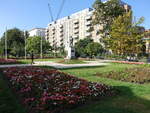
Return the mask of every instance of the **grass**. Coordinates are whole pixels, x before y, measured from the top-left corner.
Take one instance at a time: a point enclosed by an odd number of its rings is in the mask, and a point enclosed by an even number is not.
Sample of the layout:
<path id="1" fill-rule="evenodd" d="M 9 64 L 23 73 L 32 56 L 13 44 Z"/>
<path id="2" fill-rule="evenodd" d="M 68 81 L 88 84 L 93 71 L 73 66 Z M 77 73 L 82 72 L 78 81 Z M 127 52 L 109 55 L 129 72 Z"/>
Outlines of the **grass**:
<path id="1" fill-rule="evenodd" d="M 145 67 L 145 65 L 139 65 L 121 64 L 110 64 L 112 65 L 97 67 L 89 67 L 81 68 L 65 69 L 61 69 L 61 71 L 72 74 L 73 75 L 78 77 L 83 78 L 90 81 L 104 83 L 108 85 L 114 86 L 115 88 L 120 90 L 120 94 L 118 96 L 114 97 L 105 98 L 104 100 L 95 102 L 89 105 L 82 106 L 76 109 L 71 109 L 73 110 L 68 113 L 150 113 L 150 84 L 145 84 L 141 85 L 132 83 L 119 81 L 111 79 L 94 76 L 95 73 L 99 72 L 103 73 L 107 73 L 111 71 L 122 71 L 126 69 L 126 68 L 139 67 Z M 13 113 L 12 111 L 14 110 L 14 113 L 20 113 L 24 113 L 21 109 L 18 104 L 15 100 L 8 88 L 2 79 L 0 79 L 0 88 L 2 89 L 2 93 L 0 89 L 0 96 L 1 94 L 0 100 L 2 99 L 4 101 L 0 101 L 0 105 L 0 106 L 6 103 L 4 107 L 0 107 L 0 110 L 3 110 L 4 112 L 1 113 L 8 113 L 11 111 L 11 113 Z M 146 67 L 149 67 L 147 64 Z M 48 67 L 43 67 L 46 68 L 50 68 Z M 5 99 L 5 98 L 9 98 L 10 99 Z M 4 110 L 7 110 L 6 112 Z"/>
<path id="2" fill-rule="evenodd" d="M 100 73 L 102 72 L 95 74 L 95 76 L 108 78 L 116 80 L 124 81 L 128 82 L 132 82 L 141 84 L 150 83 L 150 68 L 145 66 L 146 67 L 142 67 L 140 66 L 138 67 L 128 68 L 124 70 L 119 72 L 113 71 L 109 72 L 106 74 Z"/>
<path id="3" fill-rule="evenodd" d="M 73 60 L 61 60 L 56 63 L 69 64 L 83 64 L 87 63 L 83 61 L 85 60 L 71 59 Z"/>
<path id="4" fill-rule="evenodd" d="M 67 64 L 84 64 L 87 62 L 83 62 L 86 60 L 72 59 L 74 60 L 65 60 L 62 58 L 53 58 L 49 59 L 34 59 L 34 61 L 49 61 L 58 63 Z M 17 60 L 20 62 L 24 64 L 30 64 L 31 63 L 31 59 L 26 59 L 28 60 Z"/>
<path id="5" fill-rule="evenodd" d="M 134 67 L 138 67 L 139 65 L 120 64 L 111 64 L 111 65 L 104 67 L 83 68 L 67 69 L 60 70 L 71 74 L 72 74 L 78 77 L 83 78 L 90 81 L 105 83 L 105 84 L 113 86 L 121 91 L 120 95 L 116 97 L 110 98 L 108 98 L 102 101 L 76 109 L 69 113 L 150 113 L 150 84 L 146 84 L 142 85 L 125 82 L 118 81 L 106 78 L 102 78 L 94 76 L 92 75 L 96 73 L 96 72 L 107 73 L 114 70 L 119 71 L 121 71 L 127 68 Z M 143 64 L 141 67 L 142 68 Z"/>
<path id="6" fill-rule="evenodd" d="M 66 69 L 61 69 L 62 71 L 75 75 L 79 77 L 93 77 L 93 74 L 95 74 L 99 72 L 103 73 L 107 73 L 113 71 L 113 70 L 118 71 L 122 71 L 127 68 L 134 67 L 138 66 L 136 65 L 123 64 L 115 63 L 110 63 L 110 65 L 104 66 L 89 67 L 76 68 Z"/>
<path id="7" fill-rule="evenodd" d="M 63 58 L 53 58 L 49 59 L 34 59 L 34 61 L 48 61 L 57 62 L 61 60 L 63 60 Z M 31 59 L 26 59 L 28 60 L 21 59 L 23 60 L 17 60 L 23 64 L 30 64 L 31 63 Z"/>
<path id="8" fill-rule="evenodd" d="M 0 72 L 0 113 L 25 113 L 25 111 L 22 106 L 18 103 L 16 96 L 15 98 L 8 86 L 7 84 L 6 86 L 6 81 L 4 81 L 3 77 L 2 79 L 2 75 Z"/>

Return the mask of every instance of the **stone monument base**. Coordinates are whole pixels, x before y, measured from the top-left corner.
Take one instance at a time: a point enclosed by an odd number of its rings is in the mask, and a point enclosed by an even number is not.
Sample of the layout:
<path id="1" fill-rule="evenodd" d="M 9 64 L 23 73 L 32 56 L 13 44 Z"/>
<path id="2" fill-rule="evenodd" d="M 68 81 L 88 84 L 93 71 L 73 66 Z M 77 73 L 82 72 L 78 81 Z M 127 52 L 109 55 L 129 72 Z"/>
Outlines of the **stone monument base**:
<path id="1" fill-rule="evenodd" d="M 69 46 L 67 55 L 66 59 L 75 59 L 76 58 L 75 55 L 75 48 L 71 47 L 70 48 Z"/>

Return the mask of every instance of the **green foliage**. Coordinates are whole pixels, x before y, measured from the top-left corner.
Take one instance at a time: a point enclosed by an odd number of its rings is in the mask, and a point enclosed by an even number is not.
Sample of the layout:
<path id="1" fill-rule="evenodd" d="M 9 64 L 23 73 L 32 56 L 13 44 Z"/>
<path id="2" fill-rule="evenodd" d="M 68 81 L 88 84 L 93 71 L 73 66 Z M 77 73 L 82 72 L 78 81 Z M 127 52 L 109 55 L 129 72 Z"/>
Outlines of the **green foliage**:
<path id="1" fill-rule="evenodd" d="M 15 56 L 15 57 L 19 57 L 24 55 L 24 32 L 16 28 L 12 29 L 11 29 L 7 31 L 7 49 L 8 55 Z M 1 49 L 0 53 L 3 55 L 4 55 L 5 49 L 5 32 L 1 39 L 0 44 L 0 49 Z"/>
<path id="2" fill-rule="evenodd" d="M 59 61 L 58 62 L 58 63 L 65 64 L 84 64 L 87 63 L 82 60 L 78 59 L 65 60 L 64 59 Z"/>
<path id="3" fill-rule="evenodd" d="M 113 53 L 117 54 L 118 55 L 128 55 L 135 54 L 133 55 L 141 53 L 142 47 L 143 49 L 143 44 L 142 39 L 143 37 L 141 29 L 139 26 L 134 26 L 139 24 L 132 23 L 132 12 L 128 12 L 123 15 L 121 15 L 114 20 L 112 25 L 111 26 L 110 37 L 106 38 L 107 46 L 107 47 L 113 51 Z"/>
<path id="4" fill-rule="evenodd" d="M 59 47 L 57 47 L 57 51 L 60 52 L 56 55 L 60 57 L 65 57 L 66 55 L 65 47 L 63 46 Z"/>
<path id="5" fill-rule="evenodd" d="M 37 36 L 33 36 L 35 37 L 29 37 L 27 40 L 27 45 L 26 45 L 28 53 L 31 53 L 32 51 L 36 54 L 40 54 L 41 50 L 40 47 L 41 49 L 41 37 Z M 48 52 L 50 49 L 51 48 L 49 42 L 48 42 L 44 39 L 43 38 L 42 43 L 43 54 Z"/>
<path id="6" fill-rule="evenodd" d="M 76 54 L 77 57 L 83 57 L 87 56 L 87 52 L 85 48 L 86 48 L 86 46 L 90 43 L 94 41 L 90 38 L 86 38 L 81 40 L 80 40 L 75 44 Z"/>
<path id="7" fill-rule="evenodd" d="M 88 57 L 96 56 L 101 53 L 103 52 L 103 48 L 101 44 L 96 42 L 92 42 L 94 41 L 90 38 L 84 38 L 86 39 L 79 40 L 75 45 L 76 53 L 77 57 L 86 57 L 90 56 Z"/>
<path id="8" fill-rule="evenodd" d="M 104 36 L 108 35 L 106 34 L 109 33 L 111 27 L 110 26 L 115 18 L 119 16 L 119 15 L 123 15 L 125 13 L 125 9 L 120 5 L 120 0 L 110 0 L 106 2 L 105 3 L 100 0 L 96 0 L 94 4 L 93 3 L 93 8 L 95 9 L 94 13 L 94 17 L 93 24 L 95 25 L 100 24 L 98 25 L 103 25 L 103 29 L 101 29 L 101 31 L 104 35 Z"/>
<path id="9" fill-rule="evenodd" d="M 112 71 L 106 74 L 98 73 L 97 72 L 96 76 L 104 77 L 112 79 L 119 80 L 127 82 L 137 83 L 142 84 L 146 83 L 150 83 L 150 78 L 149 74 L 150 68 L 145 66 L 141 67 L 143 68 L 140 67 L 128 68 L 124 70 L 119 72 L 115 71 Z"/>
<path id="10" fill-rule="evenodd" d="M 103 48 L 101 44 L 96 42 L 91 42 L 93 43 L 89 43 L 86 47 L 86 51 L 87 53 L 90 57 L 98 55 L 98 54 L 103 52 Z"/>

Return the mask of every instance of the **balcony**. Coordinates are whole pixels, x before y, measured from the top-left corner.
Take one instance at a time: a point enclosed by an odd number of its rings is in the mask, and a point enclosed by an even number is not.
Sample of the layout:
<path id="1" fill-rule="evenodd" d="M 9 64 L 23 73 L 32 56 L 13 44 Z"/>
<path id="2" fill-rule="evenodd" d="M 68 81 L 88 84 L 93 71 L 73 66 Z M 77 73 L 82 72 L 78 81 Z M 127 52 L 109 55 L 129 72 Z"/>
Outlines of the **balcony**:
<path id="1" fill-rule="evenodd" d="M 48 33 L 47 35 L 46 33 L 46 37 L 49 37 Z"/>
<path id="2" fill-rule="evenodd" d="M 88 20 L 92 20 L 92 16 L 88 16 L 84 19 Z"/>
<path id="3" fill-rule="evenodd" d="M 46 40 L 49 40 L 49 37 L 47 35 Z"/>
<path id="4" fill-rule="evenodd" d="M 60 32 L 63 32 L 63 29 L 59 29 Z"/>
<path id="5" fill-rule="evenodd" d="M 55 40 L 53 40 L 53 43 L 55 43 Z"/>
<path id="6" fill-rule="evenodd" d="M 61 37 L 60 42 L 63 42 L 63 38 L 62 39 Z"/>
<path id="7" fill-rule="evenodd" d="M 75 29 L 74 32 L 74 34 L 78 34 L 79 33 L 79 29 Z"/>
<path id="8" fill-rule="evenodd" d="M 87 37 L 89 37 L 93 35 L 89 32 L 88 32 L 84 35 Z"/>
<path id="9" fill-rule="evenodd" d="M 55 39 L 55 36 L 52 36 L 53 39 Z"/>
<path id="10" fill-rule="evenodd" d="M 63 28 L 63 25 L 58 26 L 61 28 Z"/>
<path id="11" fill-rule="evenodd" d="M 74 35 L 73 38 L 75 39 L 79 39 L 79 36 L 78 35 Z"/>
<path id="12" fill-rule="evenodd" d="M 92 28 L 89 26 L 87 28 L 86 26 L 86 31 L 88 31 Z"/>
<path id="13" fill-rule="evenodd" d="M 87 21 L 86 24 L 86 26 L 91 26 L 92 24 L 92 22 L 91 21 Z"/>
<path id="14" fill-rule="evenodd" d="M 54 27 L 50 28 L 54 31 L 55 31 L 55 28 Z"/>
<path id="15" fill-rule="evenodd" d="M 75 24 L 79 24 L 79 21 L 78 20 L 74 20 L 73 23 Z"/>
<path id="16" fill-rule="evenodd" d="M 63 37 L 63 33 L 59 33 L 61 34 L 58 36 Z"/>
<path id="17" fill-rule="evenodd" d="M 50 32 L 53 34 L 55 34 L 55 31 L 53 30 Z"/>
<path id="18" fill-rule="evenodd" d="M 48 34 L 49 30 L 49 29 L 47 29 L 46 31 Z"/>
<path id="19" fill-rule="evenodd" d="M 60 44 L 61 48 L 64 44 L 62 43 Z"/>
<path id="20" fill-rule="evenodd" d="M 79 25 L 77 23 L 75 26 L 74 24 L 74 29 L 78 29 L 79 27 Z"/>

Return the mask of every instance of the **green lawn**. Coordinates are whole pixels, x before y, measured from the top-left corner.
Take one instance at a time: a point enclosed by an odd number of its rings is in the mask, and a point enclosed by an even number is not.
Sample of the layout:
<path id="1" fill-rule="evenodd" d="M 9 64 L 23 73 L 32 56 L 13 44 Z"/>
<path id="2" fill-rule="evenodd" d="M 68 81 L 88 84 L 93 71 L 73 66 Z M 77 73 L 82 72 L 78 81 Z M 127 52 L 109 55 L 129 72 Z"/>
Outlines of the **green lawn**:
<path id="1" fill-rule="evenodd" d="M 78 69 L 80 68 L 74 69 L 65 69 L 61 71 L 63 71 L 74 75 L 78 77 L 83 78 L 90 81 L 105 83 L 105 84 L 113 86 L 120 90 L 121 92 L 117 97 L 109 98 L 99 102 L 79 108 L 76 109 L 69 113 L 150 113 L 150 84 L 141 85 L 118 81 L 110 79 L 105 78 L 101 78 L 93 75 L 97 72 L 106 73 L 110 71 L 116 70 L 117 71 L 121 71 L 127 68 L 139 66 L 139 65 L 118 64 L 110 64 L 112 65 L 102 67 L 84 68 Z M 142 66 L 141 67 L 142 69 Z"/>
<path id="2" fill-rule="evenodd" d="M 83 64 L 87 63 L 83 61 L 85 60 L 71 59 L 73 60 L 61 60 L 56 63 L 69 64 Z"/>
<path id="3" fill-rule="evenodd" d="M 40 62 L 45 61 L 49 61 L 58 63 L 67 64 L 84 64 L 87 62 L 83 62 L 86 60 L 79 60 L 75 59 L 71 60 L 65 60 L 62 58 L 51 58 L 47 59 L 34 59 L 34 61 L 42 61 Z M 16 60 L 19 62 L 15 63 L 8 63 L 11 64 L 30 64 L 31 63 L 31 59 L 24 60 L 26 59 L 22 59 L 20 60 Z M 3 65 L 4 65 L 4 64 L 3 63 Z M 5 65 L 6 65 L 6 64 L 5 63 Z"/>
<path id="4" fill-rule="evenodd" d="M 61 71 L 68 73 L 69 73 L 78 77 L 83 78 L 87 80 L 97 82 L 104 83 L 108 85 L 114 86 L 115 88 L 120 90 L 120 92 L 118 95 L 118 96 L 106 98 L 100 101 L 94 102 L 88 105 L 85 105 L 78 108 L 74 109 L 68 113 L 150 113 L 150 84 L 146 84 L 142 85 L 124 82 L 114 80 L 106 78 L 101 78 L 93 75 L 97 72 L 105 73 L 116 70 L 117 71 L 121 71 L 127 68 L 137 67 L 140 66 L 142 69 L 143 65 L 138 65 L 120 64 L 110 64 L 112 65 L 97 67 L 80 68 L 68 69 L 61 69 Z M 0 113 L 24 113 L 23 109 L 20 106 L 16 101 L 14 97 L 12 96 L 10 91 L 2 79 L 1 77 L 0 80 Z M 47 68 L 49 67 L 45 67 L 43 68 Z"/>
<path id="5" fill-rule="evenodd" d="M 0 72 L 0 113 L 25 113 L 25 111 L 22 106 L 18 103 L 17 98 L 18 97 L 14 97 L 14 96 L 6 83 L 6 81 L 4 81 L 3 77 L 2 79 L 2 75 Z"/>
<path id="6" fill-rule="evenodd" d="M 63 58 L 51 58 L 49 59 L 34 59 L 34 61 L 50 61 L 57 62 L 63 60 Z M 17 60 L 20 62 L 24 64 L 30 64 L 31 63 L 31 59 L 26 59 L 28 60 L 21 59 L 23 60 Z"/>

